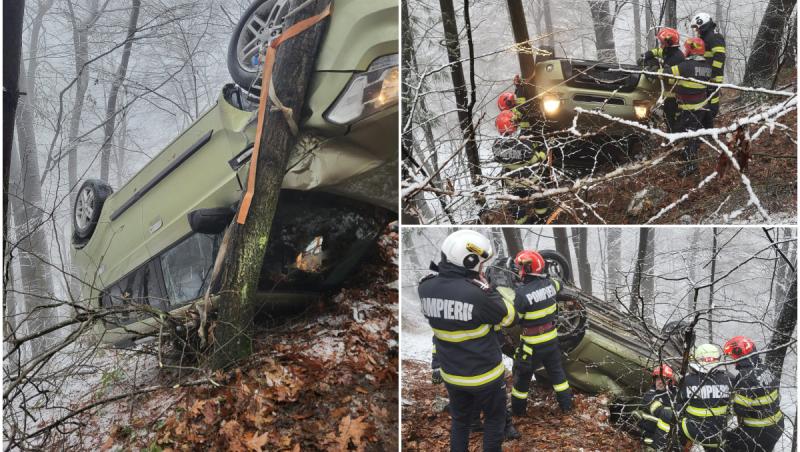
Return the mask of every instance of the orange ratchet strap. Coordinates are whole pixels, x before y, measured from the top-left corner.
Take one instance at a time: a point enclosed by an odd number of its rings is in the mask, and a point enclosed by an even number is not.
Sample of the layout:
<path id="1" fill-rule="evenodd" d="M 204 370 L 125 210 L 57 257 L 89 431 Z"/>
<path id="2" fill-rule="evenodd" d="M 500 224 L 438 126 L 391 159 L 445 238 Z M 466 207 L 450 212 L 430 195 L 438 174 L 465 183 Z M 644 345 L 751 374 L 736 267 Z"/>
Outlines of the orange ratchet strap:
<path id="1" fill-rule="evenodd" d="M 248 175 L 247 188 L 242 200 L 237 217 L 237 224 L 244 224 L 247 218 L 254 192 L 256 170 L 262 131 L 266 117 L 265 113 L 269 90 L 276 49 L 282 43 L 308 29 L 330 15 L 330 3 L 324 10 L 318 14 L 298 22 L 291 26 L 280 35 L 271 41 L 266 51 L 259 103 L 257 121 L 256 138 L 252 153 Z"/>

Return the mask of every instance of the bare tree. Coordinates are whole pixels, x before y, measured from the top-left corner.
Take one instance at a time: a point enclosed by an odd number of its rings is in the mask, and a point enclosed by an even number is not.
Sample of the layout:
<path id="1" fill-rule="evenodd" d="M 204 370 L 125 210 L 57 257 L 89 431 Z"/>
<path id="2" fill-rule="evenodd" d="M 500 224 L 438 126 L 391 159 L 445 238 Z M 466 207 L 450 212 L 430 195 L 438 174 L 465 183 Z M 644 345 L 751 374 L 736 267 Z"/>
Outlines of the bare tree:
<path id="1" fill-rule="evenodd" d="M 677 5 L 676 0 L 664 0 L 664 3 L 662 7 L 663 15 L 663 22 L 666 27 L 677 28 Z"/>
<path id="2" fill-rule="evenodd" d="M 637 57 L 643 53 L 642 48 L 641 21 L 640 17 L 641 11 L 640 0 L 632 0 L 631 4 L 633 9 L 634 33 L 634 52 Z"/>
<path id="3" fill-rule="evenodd" d="M 716 280 L 717 255 L 718 253 L 717 243 L 718 239 L 718 228 L 712 228 L 712 247 L 711 268 L 709 277 L 710 281 L 708 304 L 708 316 L 707 320 L 708 330 L 708 338 L 709 342 L 713 341 L 713 324 L 715 284 Z"/>
<path id="4" fill-rule="evenodd" d="M 480 186 L 482 174 L 472 115 L 472 108 L 475 99 L 474 76 L 474 67 L 471 63 L 472 95 L 472 100 L 468 100 L 467 88 L 462 66 L 459 35 L 454 8 L 452 0 L 439 0 L 446 46 L 458 117 L 473 186 Z M 465 10 L 466 28 L 471 34 L 470 24 L 468 22 L 468 6 Z M 467 38 L 470 49 L 470 61 L 473 61 L 471 35 Z M 475 200 L 480 203 L 480 197 Z"/>
<path id="5" fill-rule="evenodd" d="M 564 256 L 567 261 L 571 265 L 572 260 L 570 251 L 569 238 L 567 232 L 567 228 L 557 227 L 553 229 L 554 238 L 556 247 L 556 251 L 563 256 Z"/>
<path id="6" fill-rule="evenodd" d="M 769 0 L 757 34 L 752 46 L 752 51 L 747 61 L 743 83 L 752 86 L 769 86 L 778 68 L 780 53 L 776 49 L 782 49 L 783 37 L 793 10 L 796 4 L 796 0 Z"/>
<path id="7" fill-rule="evenodd" d="M 571 228 L 576 257 L 578 273 L 578 278 L 581 290 L 589 294 L 592 294 L 592 281 L 591 268 L 588 259 L 588 228 Z M 577 240 L 574 239 L 577 235 Z"/>
<path id="8" fill-rule="evenodd" d="M 604 62 L 617 63 L 617 58 L 613 30 L 614 17 L 611 12 L 608 0 L 590 0 L 589 3 L 594 26 L 595 42 L 597 53 L 597 60 Z"/>
<path id="9" fill-rule="evenodd" d="M 651 248 L 653 244 L 653 229 L 643 227 L 639 229 L 639 236 L 637 252 L 629 305 L 629 310 L 637 315 L 647 319 L 653 319 L 654 308 L 652 300 L 647 297 L 647 295 L 652 296 L 652 273 L 653 251 Z"/>
<path id="10" fill-rule="evenodd" d="M 616 298 L 612 295 L 617 292 L 623 286 L 622 281 L 621 250 L 622 230 L 619 228 L 607 228 L 606 231 L 606 261 L 608 280 L 606 295 L 607 301 Z"/>
<path id="11" fill-rule="evenodd" d="M 106 107 L 106 112 L 104 126 L 104 138 L 100 152 L 100 179 L 106 182 L 109 182 L 109 170 L 112 142 L 116 126 L 117 102 L 119 91 L 126 77 L 132 49 L 134 37 L 136 33 L 139 15 L 141 7 L 141 0 L 131 0 L 131 8 L 128 25 L 125 43 L 123 46 L 122 57 L 114 76 Z"/>
<path id="12" fill-rule="evenodd" d="M 3 3 L 3 14 L 4 34 L 3 57 L 4 61 L 3 70 L 3 110 L 4 118 L 3 147 L 4 151 L 3 156 L 3 211 L 8 213 L 9 178 L 11 162 L 11 149 L 13 138 L 15 119 L 19 95 L 19 82 L 23 24 L 25 4 L 24 0 L 14 2 L 7 1 Z M 3 236 L 8 237 L 7 217 L 3 217 Z"/>

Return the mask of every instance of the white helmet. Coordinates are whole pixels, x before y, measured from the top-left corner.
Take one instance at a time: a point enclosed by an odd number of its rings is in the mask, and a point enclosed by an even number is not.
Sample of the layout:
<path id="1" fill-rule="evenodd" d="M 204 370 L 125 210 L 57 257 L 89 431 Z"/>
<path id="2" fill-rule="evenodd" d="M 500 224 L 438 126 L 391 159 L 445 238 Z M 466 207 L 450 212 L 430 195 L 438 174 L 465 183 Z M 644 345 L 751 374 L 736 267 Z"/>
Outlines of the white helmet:
<path id="1" fill-rule="evenodd" d="M 695 15 L 692 19 L 691 28 L 697 28 L 701 33 L 706 31 L 710 26 L 713 26 L 713 21 L 711 16 L 707 13 L 702 12 Z"/>
<path id="2" fill-rule="evenodd" d="M 693 350 L 691 366 L 697 371 L 706 373 L 708 372 L 719 364 L 722 354 L 720 348 L 714 344 L 707 343 L 698 346 Z"/>
<path id="3" fill-rule="evenodd" d="M 491 241 L 482 234 L 471 230 L 459 230 L 446 237 L 441 246 L 441 252 L 447 261 L 455 265 L 463 267 L 470 270 L 474 270 L 482 263 L 493 257 L 493 251 Z"/>

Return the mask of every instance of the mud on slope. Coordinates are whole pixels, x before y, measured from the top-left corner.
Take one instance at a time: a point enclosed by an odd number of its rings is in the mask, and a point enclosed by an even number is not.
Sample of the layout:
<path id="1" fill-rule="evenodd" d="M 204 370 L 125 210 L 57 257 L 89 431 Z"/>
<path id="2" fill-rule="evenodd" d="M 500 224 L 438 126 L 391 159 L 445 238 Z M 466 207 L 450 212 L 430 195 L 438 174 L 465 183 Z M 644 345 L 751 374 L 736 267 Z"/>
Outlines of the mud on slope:
<path id="1" fill-rule="evenodd" d="M 686 178 L 679 177 L 678 173 L 682 166 L 681 156 L 682 142 L 669 148 L 661 148 L 658 141 L 649 141 L 642 153 L 643 158 L 650 158 L 668 151 L 671 155 L 658 166 L 607 182 L 597 184 L 577 193 L 583 203 L 572 194 L 556 197 L 553 201 L 561 207 L 560 213 L 551 217 L 552 224 L 642 224 L 692 190 L 717 167 L 719 155 L 705 144 L 701 145 L 699 153 L 699 174 Z M 755 194 L 775 223 L 793 223 L 797 213 L 797 169 L 796 134 L 797 114 L 795 110 L 776 121 L 782 125 L 765 131 L 750 144 L 751 159 L 744 173 L 750 180 Z M 688 198 L 654 222 L 668 224 L 763 223 L 764 219 L 753 205 L 748 206 L 749 194 L 736 171 L 729 167 L 724 176 L 715 178 L 704 187 L 690 194 Z M 728 125 L 738 118 L 748 116 L 742 112 L 754 104 L 751 97 L 729 90 L 722 90 L 726 104 L 716 120 L 718 126 Z M 514 223 L 510 205 L 504 205 L 481 214 L 481 222 L 489 224 Z M 628 211 L 634 194 L 648 189 L 642 200 L 642 208 L 632 214 Z M 757 127 L 751 127 L 752 134 Z"/>
<path id="2" fill-rule="evenodd" d="M 580 393 L 575 394 L 575 410 L 566 416 L 561 414 L 552 393 L 552 388 L 533 384 L 530 391 L 527 416 L 515 419 L 514 423 L 523 438 L 503 443 L 504 450 L 514 452 L 532 451 L 598 451 L 637 450 L 638 446 L 636 439 L 618 430 L 609 423 L 609 399 L 603 396 L 591 396 Z M 404 450 L 417 451 L 448 450 L 450 417 L 445 408 L 447 401 L 447 390 L 441 385 L 433 385 L 430 381 L 430 363 L 405 359 L 402 364 L 402 438 Z M 482 450 L 482 433 L 472 433 L 470 439 L 470 450 Z"/>

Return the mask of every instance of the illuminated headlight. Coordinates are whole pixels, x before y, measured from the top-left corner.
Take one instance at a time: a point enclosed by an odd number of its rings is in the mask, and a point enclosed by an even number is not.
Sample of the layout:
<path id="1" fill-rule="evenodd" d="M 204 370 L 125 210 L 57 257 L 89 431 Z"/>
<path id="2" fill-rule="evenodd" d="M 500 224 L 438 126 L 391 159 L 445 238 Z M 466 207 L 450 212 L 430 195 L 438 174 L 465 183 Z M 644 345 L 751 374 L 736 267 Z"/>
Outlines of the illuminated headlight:
<path id="1" fill-rule="evenodd" d="M 561 101 L 558 97 L 552 96 L 544 96 L 542 100 L 542 107 L 546 115 L 553 115 L 558 111 L 560 107 Z"/>
<path id="2" fill-rule="evenodd" d="M 634 101 L 634 110 L 636 118 L 640 120 L 643 120 L 647 118 L 649 114 L 649 110 L 650 104 L 646 101 Z"/>
<path id="3" fill-rule="evenodd" d="M 371 63 L 365 72 L 354 74 L 343 91 L 324 115 L 325 119 L 335 124 L 346 125 L 368 116 L 398 103 L 399 76 L 398 59 L 397 53 L 378 58 Z"/>

